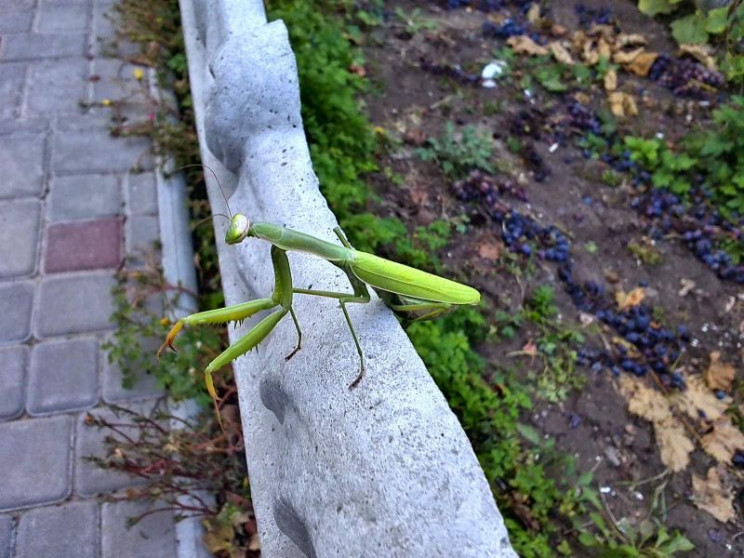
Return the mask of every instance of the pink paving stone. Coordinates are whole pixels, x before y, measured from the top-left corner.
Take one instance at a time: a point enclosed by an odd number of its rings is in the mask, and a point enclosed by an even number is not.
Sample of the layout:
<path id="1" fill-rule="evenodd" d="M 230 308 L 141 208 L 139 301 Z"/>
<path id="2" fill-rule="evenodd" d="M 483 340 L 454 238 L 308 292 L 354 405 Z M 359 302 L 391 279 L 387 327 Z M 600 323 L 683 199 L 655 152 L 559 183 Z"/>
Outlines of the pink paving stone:
<path id="1" fill-rule="evenodd" d="M 84 222 L 64 223 L 50 225 L 46 230 L 47 239 L 46 244 L 47 248 L 44 268 L 46 272 L 58 272 L 110 268 L 116 267 L 121 263 L 122 239 L 122 224 L 119 218 L 104 219 Z"/>

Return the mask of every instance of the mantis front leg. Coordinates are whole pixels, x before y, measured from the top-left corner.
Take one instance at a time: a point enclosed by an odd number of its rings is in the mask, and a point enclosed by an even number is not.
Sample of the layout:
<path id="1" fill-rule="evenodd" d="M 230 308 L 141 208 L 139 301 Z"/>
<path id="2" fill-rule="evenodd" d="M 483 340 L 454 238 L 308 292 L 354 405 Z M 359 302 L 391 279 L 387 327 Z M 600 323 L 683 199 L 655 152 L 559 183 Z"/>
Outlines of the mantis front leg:
<path id="1" fill-rule="evenodd" d="M 290 359 L 300 349 L 302 334 L 292 306 L 293 298 L 292 278 L 286 252 L 276 246 L 272 246 L 271 254 L 275 277 L 275 286 L 271 297 L 256 300 L 224 308 L 192 314 L 181 319 L 174 325 L 157 353 L 158 357 L 167 345 L 174 350 L 173 340 L 184 325 L 237 322 L 242 321 L 261 311 L 279 307 L 276 311 L 264 318 L 243 337 L 215 358 L 205 369 L 205 382 L 210 395 L 216 404 L 217 396 L 212 377 L 212 373 L 254 348 L 265 339 L 287 313 L 290 313 L 298 333 L 298 343 L 296 349 L 285 358 Z"/>

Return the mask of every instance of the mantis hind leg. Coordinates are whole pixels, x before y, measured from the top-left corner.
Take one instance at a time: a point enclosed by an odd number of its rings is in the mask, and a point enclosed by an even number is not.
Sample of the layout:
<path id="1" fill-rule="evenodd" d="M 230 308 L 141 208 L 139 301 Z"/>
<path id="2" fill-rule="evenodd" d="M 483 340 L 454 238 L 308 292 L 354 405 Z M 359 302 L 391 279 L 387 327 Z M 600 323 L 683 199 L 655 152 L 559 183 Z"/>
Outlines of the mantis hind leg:
<path id="1" fill-rule="evenodd" d="M 391 304 L 390 308 L 396 312 L 415 312 L 429 310 L 431 311 L 409 320 L 411 323 L 433 319 L 446 312 L 452 309 L 454 305 L 443 302 L 419 301 L 409 298 L 405 300 L 405 304 Z"/>
<path id="2" fill-rule="evenodd" d="M 302 294 L 337 299 L 340 305 L 351 334 L 360 359 L 360 372 L 356 379 L 349 385 L 349 389 L 355 388 L 362 379 L 365 372 L 364 355 L 352 322 L 345 304 L 352 303 L 368 303 L 370 300 L 370 295 L 365 283 L 356 278 L 351 272 L 344 269 L 347 276 L 353 289 L 354 293 L 341 293 L 329 291 L 323 291 L 307 289 L 293 289 L 294 294 Z M 334 230 L 344 244 L 349 245 L 339 228 Z"/>

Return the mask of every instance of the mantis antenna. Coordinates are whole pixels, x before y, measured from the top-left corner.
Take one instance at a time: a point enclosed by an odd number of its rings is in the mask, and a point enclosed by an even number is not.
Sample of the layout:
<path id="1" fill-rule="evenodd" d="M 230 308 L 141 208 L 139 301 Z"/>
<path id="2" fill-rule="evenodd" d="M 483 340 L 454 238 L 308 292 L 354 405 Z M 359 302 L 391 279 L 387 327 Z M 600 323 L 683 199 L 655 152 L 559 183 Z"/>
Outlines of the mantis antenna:
<path id="1" fill-rule="evenodd" d="M 232 215 L 227 198 L 216 174 L 209 166 L 202 163 L 203 164 L 190 164 L 182 166 L 178 168 L 173 171 L 174 173 L 188 168 L 193 168 L 197 167 L 202 169 L 206 169 L 210 171 L 218 185 L 218 186 L 226 205 L 228 213 L 227 219 L 232 221 Z M 224 216 L 224 214 L 213 214 L 216 216 L 220 215 Z M 202 223 L 201 222 L 196 225 L 198 226 Z"/>

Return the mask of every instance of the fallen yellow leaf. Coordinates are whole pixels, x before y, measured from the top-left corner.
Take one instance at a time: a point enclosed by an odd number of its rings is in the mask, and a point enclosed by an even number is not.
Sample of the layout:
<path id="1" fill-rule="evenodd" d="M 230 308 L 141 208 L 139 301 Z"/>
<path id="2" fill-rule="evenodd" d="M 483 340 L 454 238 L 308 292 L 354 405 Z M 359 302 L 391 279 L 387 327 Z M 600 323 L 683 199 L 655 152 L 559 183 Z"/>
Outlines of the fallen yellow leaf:
<path id="1" fill-rule="evenodd" d="M 622 375 L 620 378 L 620 389 L 621 393 L 628 403 L 628 409 L 631 413 L 641 417 L 649 421 L 654 422 L 666 420 L 672 418 L 672 414 L 670 404 L 663 394 L 647 386 L 643 382 L 628 375 Z"/>
<path id="2" fill-rule="evenodd" d="M 738 427 L 734 426 L 730 419 L 727 418 L 722 421 L 716 423 L 713 430 L 702 438 L 702 446 L 705 451 L 721 463 L 726 464 L 730 464 L 734 455 L 737 450 L 744 450 L 744 436 Z"/>
<path id="3" fill-rule="evenodd" d="M 622 64 L 628 64 L 632 62 L 644 51 L 643 46 L 638 48 L 630 51 L 618 51 L 613 54 L 612 59 L 615 63 Z"/>
<path id="4" fill-rule="evenodd" d="M 687 435 L 684 427 L 676 418 L 670 415 L 669 417 L 653 422 L 656 441 L 659 447 L 661 460 L 671 471 L 676 472 L 682 471 L 688 466 L 690 459 L 690 454 L 695 448 L 694 444 Z"/>
<path id="5" fill-rule="evenodd" d="M 719 521 L 725 523 L 732 520 L 736 517 L 735 511 L 733 507 L 733 493 L 724 489 L 716 467 L 711 467 L 708 471 L 707 479 L 696 475 L 692 475 L 693 501 L 695 506 L 707 512 Z"/>
<path id="6" fill-rule="evenodd" d="M 508 39 L 507 43 L 513 50 L 516 54 L 541 55 L 546 55 L 550 53 L 547 48 L 536 43 L 527 35 L 522 35 L 518 36 L 513 36 Z"/>
<path id="7" fill-rule="evenodd" d="M 720 361 L 721 351 L 712 351 L 710 354 L 710 365 L 704 374 L 704 378 L 708 386 L 714 390 L 718 390 L 729 391 L 733 382 L 735 375 L 735 370 L 732 364 L 726 363 Z"/>
<path id="8" fill-rule="evenodd" d="M 686 389 L 672 397 L 672 400 L 675 406 L 694 420 L 704 419 L 713 422 L 719 420 L 723 415 L 727 409 L 730 403 L 730 398 L 726 398 L 719 400 L 705 385 L 701 377 L 697 375 L 685 377 Z"/>
<path id="9" fill-rule="evenodd" d="M 638 115 L 638 109 L 635 100 L 630 94 L 620 91 L 610 92 L 608 98 L 611 111 L 615 117 L 621 118 Z"/>
<path id="10" fill-rule="evenodd" d="M 658 58 L 659 54 L 655 52 L 646 52 L 644 51 L 634 58 L 633 61 L 625 66 L 626 70 L 642 77 L 646 77 L 657 58 Z"/>
<path id="11" fill-rule="evenodd" d="M 604 77 L 604 87 L 606 91 L 614 91 L 617 87 L 617 74 L 616 69 L 612 68 L 608 70 Z"/>
<path id="12" fill-rule="evenodd" d="M 713 49 L 707 44 L 682 44 L 679 49 L 678 55 L 689 55 L 691 56 L 706 66 L 706 68 L 712 71 L 717 71 L 718 69 L 713 53 Z"/>
<path id="13" fill-rule="evenodd" d="M 563 45 L 557 41 L 553 41 L 548 43 L 548 47 L 551 52 L 553 56 L 558 62 L 569 65 L 574 65 L 575 63 L 567 49 Z"/>
<path id="14" fill-rule="evenodd" d="M 627 293 L 627 294 L 621 290 L 615 294 L 615 298 L 618 305 L 621 310 L 624 310 L 631 307 L 637 306 L 645 299 L 645 292 L 642 287 L 638 287 Z"/>

